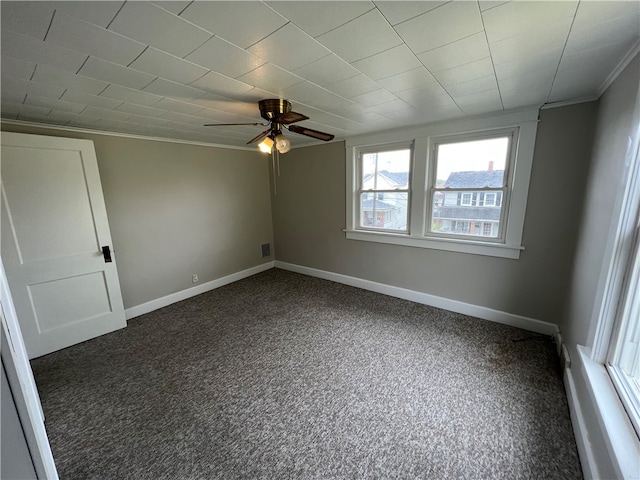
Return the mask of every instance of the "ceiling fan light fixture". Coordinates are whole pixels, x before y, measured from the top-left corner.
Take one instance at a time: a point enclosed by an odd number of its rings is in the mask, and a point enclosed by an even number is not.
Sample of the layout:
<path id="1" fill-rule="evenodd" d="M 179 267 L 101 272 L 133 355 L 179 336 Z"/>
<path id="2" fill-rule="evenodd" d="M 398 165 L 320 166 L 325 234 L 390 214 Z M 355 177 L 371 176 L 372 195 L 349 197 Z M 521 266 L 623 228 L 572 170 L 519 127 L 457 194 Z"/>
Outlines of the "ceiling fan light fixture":
<path id="1" fill-rule="evenodd" d="M 272 150 L 274 143 L 274 142 L 270 137 L 266 137 L 258 146 L 261 152 L 266 153 L 270 153 Z"/>
<path id="2" fill-rule="evenodd" d="M 283 154 L 288 152 L 291 148 L 291 142 L 281 133 L 275 137 L 276 147 L 279 153 Z"/>

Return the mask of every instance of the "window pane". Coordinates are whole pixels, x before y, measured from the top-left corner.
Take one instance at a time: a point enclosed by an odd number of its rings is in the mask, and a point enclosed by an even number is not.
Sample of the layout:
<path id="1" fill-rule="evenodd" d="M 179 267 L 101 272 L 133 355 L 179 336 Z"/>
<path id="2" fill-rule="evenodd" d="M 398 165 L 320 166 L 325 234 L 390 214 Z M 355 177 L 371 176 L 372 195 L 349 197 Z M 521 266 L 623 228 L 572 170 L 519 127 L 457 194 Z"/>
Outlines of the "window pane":
<path id="1" fill-rule="evenodd" d="M 407 149 L 377 152 L 362 154 L 362 190 L 383 190 L 408 189 L 411 151 Z"/>
<path id="2" fill-rule="evenodd" d="M 498 200 L 502 196 L 502 191 L 488 191 L 482 192 L 435 191 L 433 199 L 431 231 L 436 233 L 480 236 L 490 238 L 499 238 L 499 226 L 501 211 L 501 206 Z M 484 198 L 484 201 L 477 200 Z"/>
<path id="3" fill-rule="evenodd" d="M 491 187 L 495 188 L 504 186 L 504 174 L 509 145 L 509 137 L 443 144 L 438 145 L 437 151 L 436 188 L 448 187 L 453 188 L 480 188 Z"/>
<path id="4" fill-rule="evenodd" d="M 360 227 L 403 231 L 407 231 L 408 193 L 404 192 L 385 192 L 382 200 L 377 193 L 370 192 L 361 193 L 360 210 Z"/>

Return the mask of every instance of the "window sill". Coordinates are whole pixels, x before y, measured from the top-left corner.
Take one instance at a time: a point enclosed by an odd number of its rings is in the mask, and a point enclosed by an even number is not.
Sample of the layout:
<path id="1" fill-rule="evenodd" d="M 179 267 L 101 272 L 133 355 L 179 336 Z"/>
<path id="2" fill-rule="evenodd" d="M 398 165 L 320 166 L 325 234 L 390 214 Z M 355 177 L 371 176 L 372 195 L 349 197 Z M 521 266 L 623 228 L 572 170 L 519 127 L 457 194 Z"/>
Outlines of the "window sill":
<path id="1" fill-rule="evenodd" d="M 385 232 L 378 232 L 359 230 L 344 230 L 347 239 L 414 247 L 450 251 L 455 252 L 514 259 L 519 259 L 520 253 L 525 248 L 521 246 L 513 246 L 469 240 L 430 238 Z"/>
<path id="2" fill-rule="evenodd" d="M 640 473 L 637 460 L 640 456 L 640 442 L 614 387 L 605 366 L 592 360 L 586 347 L 577 345 L 579 366 L 589 390 L 604 438 L 611 461 L 616 472 L 617 478 L 637 478 Z"/>

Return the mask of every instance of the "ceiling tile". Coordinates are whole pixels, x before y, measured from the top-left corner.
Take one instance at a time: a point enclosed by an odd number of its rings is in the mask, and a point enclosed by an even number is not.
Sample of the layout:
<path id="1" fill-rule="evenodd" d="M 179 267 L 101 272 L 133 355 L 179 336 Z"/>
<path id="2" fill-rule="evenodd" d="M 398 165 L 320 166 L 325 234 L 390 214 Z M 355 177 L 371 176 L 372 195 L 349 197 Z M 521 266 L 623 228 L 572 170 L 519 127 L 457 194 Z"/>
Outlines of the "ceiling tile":
<path id="1" fill-rule="evenodd" d="M 579 52 L 569 55 L 563 55 L 552 89 L 550 100 L 555 102 L 560 98 L 568 96 L 572 98 L 578 98 L 591 95 L 599 89 L 619 62 L 619 58 L 630 49 L 631 44 L 613 44 Z"/>
<path id="2" fill-rule="evenodd" d="M 194 114 L 202 110 L 203 106 L 197 104 L 186 102 L 181 101 L 170 98 L 164 98 L 154 105 L 154 108 L 157 108 L 169 111 L 186 114 L 187 115 Z"/>
<path id="3" fill-rule="evenodd" d="M 242 76 L 238 77 L 238 80 L 273 93 L 280 94 L 284 89 L 301 82 L 305 80 L 291 73 L 272 64 L 266 64 Z"/>
<path id="4" fill-rule="evenodd" d="M 120 104 L 117 108 L 117 110 L 123 112 L 146 117 L 159 117 L 166 113 L 166 110 L 159 108 L 145 106 L 127 103 L 125 102 Z"/>
<path id="5" fill-rule="evenodd" d="M 23 103 L 26 98 L 27 94 L 23 91 L 16 91 L 9 89 L 4 86 L 2 93 L 2 101 L 4 102 L 19 103 Z"/>
<path id="6" fill-rule="evenodd" d="M 160 0 L 151 2 L 158 6 L 178 16 L 191 2 L 191 0 Z"/>
<path id="7" fill-rule="evenodd" d="M 95 56 L 118 64 L 127 65 L 144 50 L 145 45 L 137 42 L 113 32 L 61 13 L 56 13 L 46 38 L 46 43 L 51 43 Z"/>
<path id="8" fill-rule="evenodd" d="M 287 23 L 286 19 L 261 2 L 249 1 L 238 2 L 234 1 L 205 2 L 193 2 L 181 13 L 181 17 L 242 48 L 246 48 L 263 39 Z"/>
<path id="9" fill-rule="evenodd" d="M 421 66 L 420 62 L 407 46 L 402 44 L 385 51 L 372 56 L 352 63 L 352 65 L 370 78 L 374 80 L 385 78 L 417 68 Z"/>
<path id="10" fill-rule="evenodd" d="M 453 85 L 494 74 L 493 65 L 489 57 L 484 58 L 456 67 L 432 73 L 444 86 Z"/>
<path id="11" fill-rule="evenodd" d="M 574 22 L 574 27 L 582 27 L 586 25 L 594 25 L 611 19 L 623 17 L 632 17 L 640 15 L 640 2 L 636 1 L 582 1 L 578 6 Z M 640 25 L 637 27 L 640 29 Z"/>
<path id="12" fill-rule="evenodd" d="M 206 74 L 209 71 L 205 68 L 177 57 L 153 48 L 147 48 L 135 61 L 130 64 L 130 67 L 166 79 L 182 83 L 189 83 L 194 81 Z"/>
<path id="13" fill-rule="evenodd" d="M 320 86 L 325 86 L 336 82 L 342 80 L 356 76 L 361 72 L 334 54 L 333 53 L 297 69 L 293 70 L 294 73 Z"/>
<path id="14" fill-rule="evenodd" d="M 497 111 L 502 110 L 502 105 L 500 95 L 498 89 L 496 89 L 474 93 L 467 95 L 457 96 L 453 99 L 456 103 L 465 113 L 470 114 L 480 113 L 482 111 Z"/>
<path id="15" fill-rule="evenodd" d="M 33 119 L 37 121 L 45 117 L 51 112 L 50 108 L 32 105 L 20 104 L 21 105 L 15 104 L 11 106 L 18 112 L 17 118 L 20 120 L 28 120 Z M 12 105 L 7 104 L 3 103 L 2 107 L 4 111 L 4 109 Z"/>
<path id="16" fill-rule="evenodd" d="M 592 49 L 611 44 L 624 43 L 633 43 L 640 38 L 640 14 L 636 14 L 622 17 L 619 17 L 606 21 L 598 23 L 596 29 L 593 24 L 588 24 L 574 25 L 571 30 L 565 49 L 565 53 L 570 54 Z"/>
<path id="17" fill-rule="evenodd" d="M 424 66 L 433 72 L 455 67 L 490 56 L 490 53 L 484 32 L 481 32 L 426 52 L 422 53 L 417 56 Z"/>
<path id="18" fill-rule="evenodd" d="M 578 4 L 577 0 L 566 0 L 557 2 L 551 1 L 527 1 L 523 2 L 515 1 L 509 2 L 486 11 L 482 15 L 488 40 L 492 43 L 521 34 L 530 30 L 535 30 L 550 23 L 565 25 L 569 29 Z"/>
<path id="19" fill-rule="evenodd" d="M 212 71 L 190 84 L 190 85 L 198 88 L 202 90 L 233 98 L 240 96 L 253 88 L 252 86 L 231 78 Z"/>
<path id="20" fill-rule="evenodd" d="M 436 81 L 432 74 L 423 67 L 421 67 L 376 81 L 378 84 L 383 87 L 392 92 L 396 92 L 423 87 L 432 84 Z"/>
<path id="21" fill-rule="evenodd" d="M 567 24 L 549 24 L 539 29 L 528 31 L 518 35 L 496 42 L 490 44 L 491 55 L 494 63 L 502 63 L 517 60 L 522 60 L 526 61 L 533 56 L 540 56 L 541 52 L 560 51 L 564 48 L 569 32 Z"/>
<path id="22" fill-rule="evenodd" d="M 373 4 L 369 1 L 275 1 L 266 3 L 313 37 L 317 37 L 346 23 L 354 19 L 375 8 Z"/>
<path id="23" fill-rule="evenodd" d="M 1 43 L 2 57 L 3 61 L 7 57 L 35 63 L 55 66 L 55 67 L 75 73 L 87 59 L 87 55 L 38 40 L 32 37 L 27 36 L 2 30 L 2 39 Z"/>
<path id="24" fill-rule="evenodd" d="M 520 90 L 500 90 L 503 104 L 505 109 L 509 109 L 530 106 L 540 107 L 545 104 L 549 95 L 551 82 L 546 88 L 538 86 L 537 87 L 524 91 Z"/>
<path id="25" fill-rule="evenodd" d="M 60 99 L 70 102 L 81 104 L 94 106 L 106 109 L 114 109 L 120 105 L 122 101 L 100 96 L 93 95 L 75 91 L 73 90 L 66 90 Z"/>
<path id="26" fill-rule="evenodd" d="M 202 125 L 202 118 L 196 116 L 188 115 L 183 114 L 169 111 L 163 114 L 161 118 L 175 122 L 198 125 Z"/>
<path id="27" fill-rule="evenodd" d="M 342 107 L 346 104 L 354 103 L 321 87 L 305 81 L 297 84 L 284 90 L 284 96 L 290 100 L 312 106 L 323 110 L 334 111 Z"/>
<path id="28" fill-rule="evenodd" d="M 99 95 L 110 98 L 111 98 L 141 105 L 151 106 L 160 101 L 163 97 L 138 90 L 132 89 L 111 84 Z"/>
<path id="29" fill-rule="evenodd" d="M 419 109 L 437 107 L 443 108 L 455 106 L 455 104 L 450 96 L 438 83 L 435 83 L 430 86 L 398 92 L 397 96 L 401 98 L 414 107 Z"/>
<path id="30" fill-rule="evenodd" d="M 478 78 L 473 80 L 452 85 L 445 87 L 446 91 L 455 99 L 462 96 L 474 94 L 481 92 L 498 89 L 498 85 L 494 75 L 489 75 L 489 76 Z"/>
<path id="31" fill-rule="evenodd" d="M 378 1 L 374 2 L 376 6 L 390 23 L 392 25 L 396 25 L 427 12 L 435 9 L 447 3 L 447 1 L 399 1 Z"/>
<path id="32" fill-rule="evenodd" d="M 45 3 L 49 7 L 55 9 L 57 13 L 63 13 L 80 19 L 98 26 L 105 28 L 108 26 L 124 3 L 123 1 L 71 1 L 65 0 L 61 1 L 53 0 L 49 0 L 39 3 Z"/>
<path id="33" fill-rule="evenodd" d="M 53 98 L 57 99 L 61 97 L 65 90 L 65 88 L 61 86 L 35 82 L 8 76 L 3 73 L 2 78 L 2 91 L 4 92 L 5 89 L 32 95 Z"/>
<path id="34" fill-rule="evenodd" d="M 485 11 L 503 4 L 507 3 L 512 0 L 480 0 L 478 1 L 480 8 L 480 10 L 484 12 Z"/>
<path id="35" fill-rule="evenodd" d="M 543 52 L 533 56 L 524 57 L 520 57 L 512 61 L 500 63 L 494 63 L 494 70 L 499 81 L 511 78 L 522 79 L 538 75 L 554 76 L 559 64 L 562 52 L 561 48 L 554 50 Z"/>
<path id="36" fill-rule="evenodd" d="M 258 103 L 251 101 L 232 100 L 212 94 L 208 94 L 193 101 L 193 103 L 206 107 L 207 110 L 215 110 L 219 112 L 218 114 L 225 112 L 230 115 L 237 116 L 235 117 L 242 116 L 249 118 L 246 120 L 237 120 L 244 122 L 256 118 L 260 118 Z M 266 96 L 262 96 L 261 99 L 266 98 Z"/>
<path id="37" fill-rule="evenodd" d="M 131 115 L 127 113 L 109 109 L 104 109 L 97 107 L 92 106 L 88 106 L 83 113 L 88 116 L 98 119 L 111 120 L 117 120 L 126 121 Z"/>
<path id="38" fill-rule="evenodd" d="M 93 57 L 90 57 L 78 73 L 81 75 L 131 88 L 141 89 L 155 79 L 155 76 L 130 68 Z"/>
<path id="39" fill-rule="evenodd" d="M 34 72 L 36 67 L 36 63 L 34 62 L 23 61 L 8 57 L 2 56 L 2 73 L 10 72 L 13 77 L 25 79 L 30 80 Z"/>
<path id="40" fill-rule="evenodd" d="M 126 3 L 109 26 L 109 30 L 114 31 L 143 43 L 164 51 L 178 57 L 184 57 L 201 45 L 212 36 L 209 32 L 149 2 L 134 1 Z"/>
<path id="41" fill-rule="evenodd" d="M 192 100 L 203 96 L 206 92 L 200 89 L 188 86 L 160 78 L 158 78 L 152 82 L 143 89 L 146 92 L 165 97 L 172 97 L 172 98 L 184 101 Z"/>
<path id="42" fill-rule="evenodd" d="M 42 107 L 54 109 L 62 111 L 66 111 L 75 113 L 79 113 L 83 111 L 86 107 L 86 105 L 79 104 L 45 97 L 39 97 L 31 95 L 27 95 L 25 103 Z"/>
<path id="43" fill-rule="evenodd" d="M 418 54 L 467 37 L 482 31 L 483 27 L 481 16 L 476 2 L 454 1 L 405 22 L 395 27 L 397 31 L 414 53 Z"/>
<path id="44" fill-rule="evenodd" d="M 187 60 L 194 63 L 213 70 L 230 77 L 235 78 L 251 71 L 268 62 L 218 37 L 213 37 L 185 58 Z"/>
<path id="45" fill-rule="evenodd" d="M 360 75 L 355 76 L 330 84 L 326 88 L 346 98 L 349 98 L 376 90 L 380 88 L 378 84 L 361 73 Z"/>
<path id="46" fill-rule="evenodd" d="M 363 106 L 367 107 L 382 103 L 389 102 L 398 98 L 392 93 L 384 89 L 380 89 L 350 98 L 355 102 Z"/>
<path id="47" fill-rule="evenodd" d="M 402 43 L 397 34 L 378 10 L 374 9 L 342 26 L 317 37 L 320 42 L 339 56 L 350 63 L 387 50 Z M 353 41 L 355 37 L 359 41 Z"/>
<path id="48" fill-rule="evenodd" d="M 44 2 L 4 1 L 0 3 L 0 18 L 2 30 L 10 30 L 42 40 L 44 40 L 54 12 L 53 8 L 51 8 Z"/>
<path id="49" fill-rule="evenodd" d="M 35 82 L 47 83 L 65 88 L 72 89 L 79 92 L 93 94 L 98 94 L 108 86 L 108 83 L 91 78 L 75 74 L 62 70 L 57 69 L 44 65 L 38 65 L 32 79 Z"/>
<path id="50" fill-rule="evenodd" d="M 267 37 L 251 46 L 248 51 L 281 67 L 288 70 L 292 70 L 308 64 L 332 53 L 311 37 L 294 25 L 289 23 Z"/>

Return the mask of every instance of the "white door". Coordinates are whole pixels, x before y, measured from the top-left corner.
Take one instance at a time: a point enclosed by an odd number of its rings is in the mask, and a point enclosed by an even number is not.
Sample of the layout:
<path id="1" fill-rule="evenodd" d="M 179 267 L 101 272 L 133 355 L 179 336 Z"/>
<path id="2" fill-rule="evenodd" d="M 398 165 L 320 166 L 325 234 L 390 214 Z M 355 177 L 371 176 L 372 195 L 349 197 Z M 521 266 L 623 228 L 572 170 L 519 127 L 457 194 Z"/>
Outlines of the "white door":
<path id="1" fill-rule="evenodd" d="M 0 189 L 2 194 L 1 253 L 29 358 L 37 357 L 127 326 L 94 148 L 92 141 L 3 132 L 0 171 Z"/>

